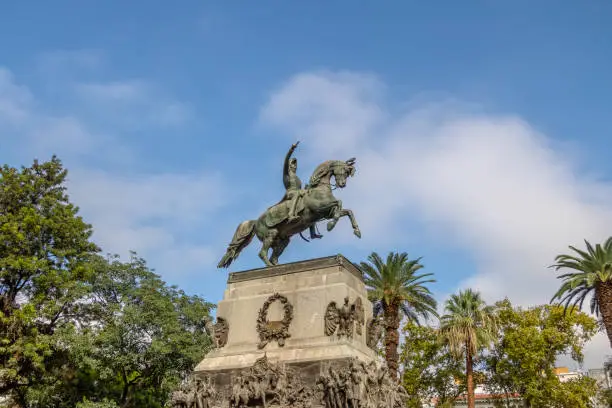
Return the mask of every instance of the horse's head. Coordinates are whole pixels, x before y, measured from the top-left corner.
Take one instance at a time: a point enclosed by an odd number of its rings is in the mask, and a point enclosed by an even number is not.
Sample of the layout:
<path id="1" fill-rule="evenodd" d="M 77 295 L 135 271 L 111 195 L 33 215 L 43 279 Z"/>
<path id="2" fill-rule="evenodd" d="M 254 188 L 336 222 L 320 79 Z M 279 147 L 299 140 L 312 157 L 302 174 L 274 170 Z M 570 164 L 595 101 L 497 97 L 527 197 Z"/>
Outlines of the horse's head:
<path id="1" fill-rule="evenodd" d="M 310 180 L 309 185 L 312 188 L 319 186 L 321 184 L 329 185 L 331 176 L 335 177 L 336 185 L 343 189 L 346 185 L 347 177 L 355 175 L 355 158 L 352 158 L 346 161 L 336 160 L 327 161 L 319 165 L 315 170 Z"/>
<path id="2" fill-rule="evenodd" d="M 331 172 L 334 177 L 336 181 L 336 185 L 341 188 L 345 188 L 348 177 L 355 175 L 355 158 L 352 158 L 346 161 L 334 161 L 331 167 Z"/>

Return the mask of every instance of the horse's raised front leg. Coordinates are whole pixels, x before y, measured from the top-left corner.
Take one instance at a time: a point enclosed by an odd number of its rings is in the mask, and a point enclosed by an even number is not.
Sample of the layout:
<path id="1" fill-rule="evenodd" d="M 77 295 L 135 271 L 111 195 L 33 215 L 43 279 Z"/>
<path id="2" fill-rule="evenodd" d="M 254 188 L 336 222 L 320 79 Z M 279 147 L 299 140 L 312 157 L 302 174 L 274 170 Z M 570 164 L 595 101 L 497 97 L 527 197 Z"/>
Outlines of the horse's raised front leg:
<path id="1" fill-rule="evenodd" d="M 334 228 L 340 217 L 340 212 L 342 209 L 342 201 L 338 200 L 336 205 L 333 209 L 332 216 L 332 220 L 327 223 L 327 231 L 331 231 Z"/>
<path id="2" fill-rule="evenodd" d="M 348 209 L 342 209 L 340 212 L 340 217 L 347 216 L 349 217 L 352 227 L 354 231 L 354 235 L 355 235 L 359 238 L 361 238 L 361 234 L 360 230 L 353 213 L 352 210 Z"/>
<path id="3" fill-rule="evenodd" d="M 361 233 L 353 213 L 350 209 L 342 209 L 342 202 L 338 199 L 338 203 L 334 210 L 333 214 L 333 218 L 327 225 L 327 230 L 330 231 L 334 228 L 337 222 L 341 217 L 348 216 L 350 220 L 355 235 L 359 238 L 361 238 Z"/>

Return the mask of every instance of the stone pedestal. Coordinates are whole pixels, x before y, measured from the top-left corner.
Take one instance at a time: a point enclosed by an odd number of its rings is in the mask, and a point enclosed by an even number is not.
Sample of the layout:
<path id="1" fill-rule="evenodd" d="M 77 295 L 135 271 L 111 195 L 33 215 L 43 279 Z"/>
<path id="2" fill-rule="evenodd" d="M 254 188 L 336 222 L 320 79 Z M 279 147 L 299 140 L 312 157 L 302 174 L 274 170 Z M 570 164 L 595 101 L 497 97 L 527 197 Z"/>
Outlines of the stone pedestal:
<path id="1" fill-rule="evenodd" d="M 367 363 L 375 358 L 374 353 L 366 344 L 366 319 L 372 316 L 372 304 L 368 301 L 366 290 L 360 270 L 344 257 L 340 255 L 233 273 L 229 275 L 228 284 L 222 301 L 218 304 L 217 317 L 225 320 L 229 328 L 225 345 L 210 352 L 195 370 L 199 373 L 250 367 L 265 354 L 270 362 L 281 362 L 289 364 L 303 364 L 355 357 Z M 334 335 L 328 336 L 325 332 L 325 313 L 331 302 L 341 309 L 347 296 L 349 301 L 348 307 L 360 302 L 363 306 L 363 315 L 360 322 L 356 321 L 351 324 L 352 337 Z M 263 313 L 270 326 L 281 326 L 286 313 L 285 302 L 293 311 L 287 330 L 289 335 L 282 346 L 272 338 L 263 348 L 258 329 L 258 317 Z M 262 311 L 268 300 L 276 294 L 278 296 L 268 303 L 267 311 Z"/>
<path id="2" fill-rule="evenodd" d="M 196 367 L 191 382 L 173 394 L 173 407 L 189 406 L 191 396 L 198 395 L 202 406 L 221 408 L 261 407 L 292 408 L 346 408 L 358 406 L 406 406 L 401 392 L 385 370 L 376 363 L 376 355 L 369 345 L 377 343 L 381 329 L 372 318 L 372 305 L 368 300 L 365 286 L 360 269 L 340 255 L 229 274 L 224 296 L 217 309 L 217 324 L 208 324 L 216 340 L 216 347 Z"/>

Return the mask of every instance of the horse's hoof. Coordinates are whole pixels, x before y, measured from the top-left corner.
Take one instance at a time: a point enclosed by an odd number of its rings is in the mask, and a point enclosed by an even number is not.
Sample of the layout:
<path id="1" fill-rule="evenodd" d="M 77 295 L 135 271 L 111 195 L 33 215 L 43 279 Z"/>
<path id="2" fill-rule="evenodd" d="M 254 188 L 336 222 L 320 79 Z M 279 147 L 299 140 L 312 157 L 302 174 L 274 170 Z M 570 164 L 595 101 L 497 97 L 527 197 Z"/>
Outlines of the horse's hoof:
<path id="1" fill-rule="evenodd" d="M 332 220 L 331 222 L 327 223 L 327 230 L 328 232 L 332 230 L 334 228 L 335 224 Z"/>
<path id="2" fill-rule="evenodd" d="M 357 228 L 355 229 L 354 230 L 354 235 L 358 237 L 359 238 L 361 238 L 361 233 L 359 229 Z"/>
<path id="3" fill-rule="evenodd" d="M 319 234 L 315 234 L 311 236 L 311 239 L 320 239 L 324 236 Z"/>

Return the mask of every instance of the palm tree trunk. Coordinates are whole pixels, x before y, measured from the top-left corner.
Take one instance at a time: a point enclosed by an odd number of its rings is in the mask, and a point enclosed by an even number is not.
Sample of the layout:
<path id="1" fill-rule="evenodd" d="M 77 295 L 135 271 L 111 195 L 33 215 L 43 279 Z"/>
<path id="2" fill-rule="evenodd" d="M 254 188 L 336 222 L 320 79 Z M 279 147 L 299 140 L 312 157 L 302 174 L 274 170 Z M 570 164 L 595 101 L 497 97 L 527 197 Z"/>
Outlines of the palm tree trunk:
<path id="1" fill-rule="evenodd" d="M 399 305 L 387 305 L 384 307 L 385 329 L 385 356 L 387 365 L 389 370 L 389 374 L 393 379 L 397 380 L 398 370 L 398 364 L 399 356 L 398 352 L 399 340 L 399 328 L 400 324 Z"/>
<path id="2" fill-rule="evenodd" d="M 470 352 L 468 345 L 466 343 L 466 372 L 467 394 L 467 408 L 475 408 L 474 382 L 473 375 L 473 358 Z"/>
<path id="3" fill-rule="evenodd" d="M 612 282 L 601 282 L 596 288 L 596 293 L 595 293 L 601 316 L 606 330 L 610 345 L 612 346 Z"/>

